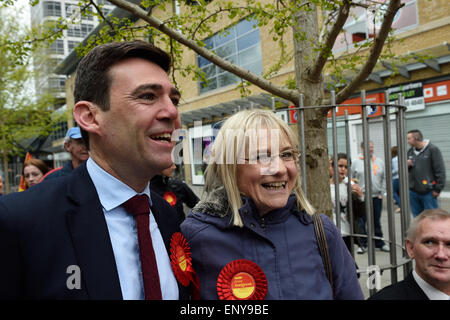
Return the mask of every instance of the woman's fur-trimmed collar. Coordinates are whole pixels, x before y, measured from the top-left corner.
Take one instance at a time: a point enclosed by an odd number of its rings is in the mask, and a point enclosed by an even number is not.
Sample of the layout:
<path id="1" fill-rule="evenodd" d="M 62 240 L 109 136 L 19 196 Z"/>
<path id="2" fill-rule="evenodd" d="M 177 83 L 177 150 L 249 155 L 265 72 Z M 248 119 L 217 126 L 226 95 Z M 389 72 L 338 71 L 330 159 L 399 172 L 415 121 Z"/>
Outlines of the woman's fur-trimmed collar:
<path id="1" fill-rule="evenodd" d="M 225 187 L 222 186 L 214 190 L 209 194 L 205 200 L 200 200 L 197 204 L 192 210 L 196 212 L 207 214 L 211 216 L 215 216 L 222 217 L 231 216 L 232 214 L 226 192 Z"/>

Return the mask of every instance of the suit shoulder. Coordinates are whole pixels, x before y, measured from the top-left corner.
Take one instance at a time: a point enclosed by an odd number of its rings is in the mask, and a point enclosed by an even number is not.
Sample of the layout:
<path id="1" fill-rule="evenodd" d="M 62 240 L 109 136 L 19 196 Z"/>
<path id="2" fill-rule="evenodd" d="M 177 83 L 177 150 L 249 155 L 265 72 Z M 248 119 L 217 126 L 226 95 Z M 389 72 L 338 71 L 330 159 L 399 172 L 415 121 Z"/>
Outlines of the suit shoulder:
<path id="1" fill-rule="evenodd" d="M 50 181 L 44 181 L 22 192 L 16 192 L 0 197 L 2 203 L 13 210 L 23 208 L 33 208 L 45 204 L 50 206 L 55 203 L 59 199 L 63 198 L 67 188 L 67 179 L 63 178 L 54 179 Z"/>
<path id="2" fill-rule="evenodd" d="M 403 281 L 396 283 L 382 289 L 370 297 L 369 300 L 407 300 L 407 298 Z"/>
<path id="3" fill-rule="evenodd" d="M 405 279 L 401 281 L 384 288 L 369 298 L 369 300 L 426 300 L 428 299 L 424 292 L 422 291 L 413 278 L 411 272 Z"/>
<path id="4" fill-rule="evenodd" d="M 61 213 L 65 211 L 69 205 L 67 198 L 67 186 L 64 179 L 55 179 L 47 182 L 43 182 L 25 191 L 9 194 L 0 198 L 0 223 L 4 223 L 16 230 L 28 233 L 32 230 L 37 230 L 44 225 L 49 226 L 65 217 Z"/>

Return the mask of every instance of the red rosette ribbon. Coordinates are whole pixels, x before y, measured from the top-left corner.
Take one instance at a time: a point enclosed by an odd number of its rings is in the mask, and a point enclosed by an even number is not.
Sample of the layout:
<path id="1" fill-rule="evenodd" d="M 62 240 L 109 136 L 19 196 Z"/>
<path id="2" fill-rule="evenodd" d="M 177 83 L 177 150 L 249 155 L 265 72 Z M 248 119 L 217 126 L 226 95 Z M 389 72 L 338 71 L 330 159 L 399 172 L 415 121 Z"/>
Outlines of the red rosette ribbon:
<path id="1" fill-rule="evenodd" d="M 267 283 L 267 279 L 262 269 L 255 263 L 249 260 L 243 259 L 235 260 L 227 264 L 221 271 L 217 280 L 217 292 L 220 300 L 261 300 L 265 299 L 268 290 Z"/>
<path id="2" fill-rule="evenodd" d="M 193 289 L 193 299 L 199 299 L 199 279 L 192 266 L 192 261 L 190 248 L 188 243 L 184 236 L 179 232 L 175 232 L 172 236 L 170 244 L 170 254 L 171 266 L 173 271 L 176 278 L 183 286 L 187 287 L 192 282 L 194 286 Z"/>
<path id="3" fill-rule="evenodd" d="M 176 206 L 175 205 L 177 202 L 177 198 L 176 194 L 170 191 L 168 191 L 164 193 L 162 197 L 172 206 Z"/>

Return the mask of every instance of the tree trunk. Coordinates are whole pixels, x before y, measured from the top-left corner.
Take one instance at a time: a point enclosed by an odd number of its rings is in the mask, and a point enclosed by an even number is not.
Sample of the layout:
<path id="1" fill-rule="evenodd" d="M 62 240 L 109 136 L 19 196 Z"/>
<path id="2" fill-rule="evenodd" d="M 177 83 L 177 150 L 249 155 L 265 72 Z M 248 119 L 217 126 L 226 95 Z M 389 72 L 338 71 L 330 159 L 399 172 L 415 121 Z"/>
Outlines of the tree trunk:
<path id="1" fill-rule="evenodd" d="M 305 112 L 305 127 L 307 195 L 308 199 L 318 212 L 331 216 L 331 202 L 323 199 L 330 199 L 330 195 L 327 142 L 327 109 L 307 109 Z M 314 50 L 315 45 L 314 41 L 319 39 L 319 33 L 317 11 L 316 7 L 310 3 L 309 5 L 303 0 L 298 6 L 309 6 L 309 10 L 300 10 L 294 14 L 294 49 L 295 67 L 296 85 L 299 92 L 304 94 L 304 106 L 319 106 L 323 97 L 323 80 L 321 76 L 317 79 L 311 78 L 311 70 L 319 52 Z M 301 41 L 300 38 L 306 38 L 306 41 Z"/>

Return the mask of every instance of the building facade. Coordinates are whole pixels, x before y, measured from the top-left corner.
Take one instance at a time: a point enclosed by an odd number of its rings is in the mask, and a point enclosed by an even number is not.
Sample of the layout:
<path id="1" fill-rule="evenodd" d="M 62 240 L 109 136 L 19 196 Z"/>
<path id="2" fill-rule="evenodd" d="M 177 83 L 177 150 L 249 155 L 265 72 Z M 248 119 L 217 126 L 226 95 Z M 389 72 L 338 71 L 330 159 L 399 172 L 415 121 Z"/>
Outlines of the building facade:
<path id="1" fill-rule="evenodd" d="M 393 25 L 395 40 L 390 47 L 394 57 L 403 57 L 403 59 L 380 59 L 372 73 L 360 87 L 372 101 L 383 103 L 386 91 L 394 102 L 399 92 L 408 96 L 407 129 L 418 128 L 442 150 L 446 163 L 448 180 L 450 177 L 450 143 L 446 137 L 446 125 L 450 119 L 449 103 L 450 57 L 448 38 L 450 31 L 450 3 L 445 0 L 402 0 L 404 5 L 394 19 Z M 242 108 L 289 108 L 293 103 L 270 95 L 253 85 L 245 85 L 246 97 L 241 96 L 242 80 L 216 66 L 190 50 L 184 50 L 182 59 L 185 66 L 194 65 L 202 69 L 204 77 L 184 77 L 176 71 L 177 84 L 182 93 L 182 100 L 179 108 L 183 127 L 187 131 L 178 151 L 178 158 L 183 160 L 186 180 L 193 184 L 203 185 L 204 158 L 214 137 L 213 124 Z M 204 40 L 207 46 L 223 58 L 260 75 L 268 75 L 282 53 L 282 48 L 274 45 L 269 31 L 272 25 L 258 26 L 258 22 L 250 16 L 241 20 L 221 18 L 212 27 L 212 36 Z M 363 54 L 369 50 L 358 48 L 356 44 L 371 40 L 379 27 L 378 18 L 371 15 L 372 9 L 368 6 L 355 6 L 333 49 L 333 54 L 337 58 L 355 54 Z M 294 63 L 292 59 L 283 63 L 276 74 L 268 76 L 269 82 L 283 86 L 294 78 Z M 376 143 L 376 152 L 382 156 L 383 145 L 377 144 L 377 137 L 382 137 L 380 124 L 374 119 L 370 127 L 370 138 Z M 167 5 L 164 12 L 159 8 L 151 12 L 156 16 L 167 16 L 174 12 L 182 13 L 191 8 L 185 5 L 179 6 L 175 2 L 171 7 Z M 352 124 L 352 154 L 359 152 L 360 135 L 360 120 L 355 119 Z M 324 76 L 325 81 L 324 92 L 327 97 L 330 89 L 339 90 L 339 85 L 329 71 Z M 293 35 L 289 31 L 284 36 L 284 52 L 293 52 Z M 295 112 L 283 111 L 278 115 L 290 123 L 295 122 Z M 357 98 L 362 93 L 358 91 L 347 102 Z M 338 129 L 338 140 L 342 142 L 342 129 Z M 345 77 L 350 79 L 355 75 L 350 72 Z M 359 1 L 363 4 L 374 3 L 367 1 Z M 396 145 L 394 132 L 392 145 Z M 445 190 L 450 191 L 450 181 Z"/>
<path id="2" fill-rule="evenodd" d="M 365 90 L 367 103 L 396 103 L 399 93 L 405 98 L 406 112 L 406 131 L 417 129 L 421 130 L 425 138 L 440 148 L 443 156 L 446 168 L 446 184 L 442 197 L 450 197 L 450 142 L 447 137 L 449 131 L 447 127 L 450 120 L 450 47 L 448 40 L 448 35 L 450 31 L 450 4 L 446 1 L 432 1 L 413 0 L 403 1 L 404 5 L 394 19 L 393 27 L 400 27 L 394 31 L 395 39 L 391 49 L 396 56 L 404 59 L 400 62 L 385 60 L 379 61 L 373 72 L 361 86 L 359 90 Z M 352 18 L 346 25 L 349 31 L 339 36 L 346 41 L 337 42 L 334 49 L 338 55 L 343 46 L 348 46 L 351 52 L 352 42 L 358 42 L 370 37 L 370 15 L 366 15 L 366 31 L 361 27 L 363 18 L 359 19 Z M 369 138 L 374 141 L 375 153 L 383 159 L 384 155 L 382 120 L 376 116 L 381 114 L 381 108 L 374 107 L 372 118 L 369 122 Z M 352 158 L 356 157 L 360 150 L 359 146 L 362 139 L 361 121 L 359 116 L 354 116 L 355 120 L 350 121 L 350 134 Z M 339 152 L 345 152 L 344 138 L 343 117 L 339 117 L 341 121 L 338 125 L 338 146 Z M 361 91 L 357 91 L 343 104 L 361 103 Z M 391 120 L 391 146 L 397 146 L 397 139 L 394 120 Z M 328 139 L 329 150 L 332 150 L 331 124 L 329 124 Z M 343 116 L 344 106 L 339 113 Z"/>
<path id="3" fill-rule="evenodd" d="M 59 39 L 55 40 L 49 48 L 40 52 L 35 57 L 35 67 L 43 70 L 40 77 L 35 80 L 36 93 L 48 92 L 55 97 L 55 107 L 56 112 L 63 112 L 66 108 L 66 93 L 65 88 L 66 76 L 54 73 L 54 68 L 60 64 L 74 49 L 82 41 L 91 33 L 98 24 L 98 18 L 86 11 L 82 14 L 76 0 L 56 0 L 48 1 L 44 0 L 31 7 L 30 11 L 31 25 L 34 27 L 64 19 L 72 22 L 68 29 L 62 31 L 63 35 Z M 45 151 L 49 151 L 51 154 L 47 160 L 53 160 L 55 167 L 61 165 L 63 161 L 70 159 L 70 155 L 63 150 L 62 146 L 62 142 L 68 127 L 73 126 L 73 122 L 69 121 L 69 123 L 65 122 L 59 123 L 56 130 L 50 135 L 45 144 Z M 96 3 L 102 6 L 102 11 L 104 15 L 108 15 L 114 7 L 107 0 L 97 0 Z"/>
<path id="4" fill-rule="evenodd" d="M 449 97 L 450 63 L 450 46 L 447 42 L 450 31 L 450 5 L 449 1 L 403 0 L 403 6 L 395 16 L 393 24 L 395 40 L 390 47 L 395 56 L 404 59 L 379 60 L 371 75 L 360 85 L 360 90 L 365 90 L 369 102 L 385 102 L 384 93 L 389 92 L 391 103 L 396 102 L 398 92 L 407 97 L 406 124 L 407 130 L 420 129 L 424 135 L 440 148 L 443 154 L 447 170 L 447 182 L 445 191 L 450 191 L 450 142 L 446 137 L 446 125 L 450 119 Z M 232 76 L 209 64 L 205 60 L 194 53 L 186 53 L 186 63 L 195 63 L 204 70 L 207 78 L 211 80 L 206 87 L 202 82 L 184 79 L 179 82 L 183 92 L 183 100 L 181 117 L 189 132 L 189 160 L 191 164 L 186 173 L 194 184 L 202 184 L 202 168 L 199 164 L 200 156 L 199 148 L 201 139 L 203 149 L 207 149 L 212 137 L 211 124 L 222 116 L 235 110 L 263 104 L 270 109 L 273 103 L 260 89 L 250 86 L 251 93 L 246 99 L 242 99 Z M 207 44 L 223 57 L 239 64 L 258 74 L 267 72 L 281 53 L 280 48 L 273 45 L 267 27 L 255 28 L 245 41 L 249 48 L 241 50 L 239 46 L 241 39 L 247 35 L 238 33 L 250 22 L 243 20 L 233 24 L 230 31 L 218 41 L 219 33 L 207 40 Z M 355 45 L 372 39 L 379 26 L 379 21 L 373 17 L 371 9 L 356 5 L 352 10 L 346 23 L 333 48 L 333 54 L 338 58 L 356 53 L 364 55 L 364 50 L 358 49 Z M 370 121 L 370 139 L 374 141 L 377 153 L 383 157 L 382 132 L 381 119 Z M 357 155 L 362 138 L 361 129 L 361 120 L 355 119 L 351 124 L 352 157 Z M 288 79 L 294 77 L 294 65 L 292 61 L 285 64 L 276 76 L 269 79 L 273 83 L 282 84 Z M 325 73 L 325 95 L 329 94 L 330 89 L 338 89 L 333 73 Z M 338 129 L 339 151 L 345 152 L 343 129 Z M 361 103 L 358 97 L 362 94 L 358 90 L 352 97 L 343 103 Z M 284 111 L 279 115 L 292 123 L 294 113 Z M 286 36 L 286 50 L 292 50 L 292 34 Z M 287 107 L 292 103 L 278 99 L 277 106 Z M 217 25 L 218 31 L 230 27 L 226 21 Z M 194 128 L 193 121 L 202 121 L 202 131 Z M 393 146 L 397 144 L 395 130 L 391 130 Z M 329 146 L 332 140 L 330 128 L 328 136 Z M 350 80 L 355 75 L 350 72 L 346 76 Z M 252 60 L 246 60 L 248 52 Z"/>

